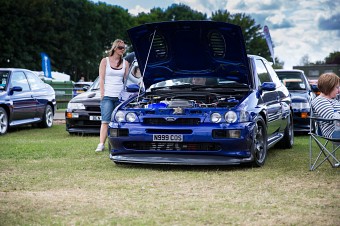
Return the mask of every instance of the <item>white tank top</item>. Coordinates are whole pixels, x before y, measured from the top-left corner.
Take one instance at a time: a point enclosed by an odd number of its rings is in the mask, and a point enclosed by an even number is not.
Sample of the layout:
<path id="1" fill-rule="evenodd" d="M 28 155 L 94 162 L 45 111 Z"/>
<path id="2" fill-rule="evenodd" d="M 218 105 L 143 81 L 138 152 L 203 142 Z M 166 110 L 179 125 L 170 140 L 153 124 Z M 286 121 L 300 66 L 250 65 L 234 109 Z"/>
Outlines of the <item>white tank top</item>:
<path id="1" fill-rule="evenodd" d="M 104 96 L 113 97 L 119 97 L 119 95 L 121 91 L 123 88 L 123 79 L 125 71 L 125 59 L 123 59 L 123 65 L 121 69 L 115 69 L 111 68 L 110 64 L 109 59 L 110 58 L 106 57 L 107 63 L 106 62 L 106 67 L 104 83 Z"/>

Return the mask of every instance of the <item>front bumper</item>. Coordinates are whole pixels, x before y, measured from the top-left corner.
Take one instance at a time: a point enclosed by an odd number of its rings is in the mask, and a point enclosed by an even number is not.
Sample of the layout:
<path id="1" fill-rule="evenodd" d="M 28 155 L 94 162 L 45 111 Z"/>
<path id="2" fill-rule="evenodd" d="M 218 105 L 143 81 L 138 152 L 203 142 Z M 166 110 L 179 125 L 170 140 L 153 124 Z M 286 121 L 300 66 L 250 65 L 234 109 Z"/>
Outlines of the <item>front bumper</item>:
<path id="1" fill-rule="evenodd" d="M 253 162 L 254 160 L 253 156 L 246 158 L 234 158 L 223 156 L 218 156 L 196 155 L 189 155 L 167 154 L 162 155 L 152 154 L 136 154 L 114 155 L 110 154 L 110 158 L 113 162 L 118 163 L 141 164 L 151 164 L 182 165 L 236 165 Z"/>

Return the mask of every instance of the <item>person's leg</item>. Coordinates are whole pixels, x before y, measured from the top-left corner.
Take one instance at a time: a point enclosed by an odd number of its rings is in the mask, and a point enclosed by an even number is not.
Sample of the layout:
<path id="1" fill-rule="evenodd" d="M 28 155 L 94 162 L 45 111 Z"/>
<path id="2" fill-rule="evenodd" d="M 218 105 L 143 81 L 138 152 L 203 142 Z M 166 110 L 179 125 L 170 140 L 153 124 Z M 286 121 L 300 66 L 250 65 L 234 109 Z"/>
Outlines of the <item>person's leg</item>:
<path id="1" fill-rule="evenodd" d="M 101 106 L 100 104 L 101 109 L 101 113 L 102 121 L 100 131 L 100 141 L 97 147 L 96 151 L 103 151 L 105 147 L 105 142 L 107 137 L 108 129 L 108 123 L 109 123 L 111 119 L 111 115 L 113 110 L 115 106 L 115 102 L 109 97 L 104 97 L 101 101 Z"/>
<path id="2" fill-rule="evenodd" d="M 104 144 L 106 140 L 107 136 L 108 128 L 108 123 L 103 123 L 101 124 L 100 133 L 100 143 Z"/>

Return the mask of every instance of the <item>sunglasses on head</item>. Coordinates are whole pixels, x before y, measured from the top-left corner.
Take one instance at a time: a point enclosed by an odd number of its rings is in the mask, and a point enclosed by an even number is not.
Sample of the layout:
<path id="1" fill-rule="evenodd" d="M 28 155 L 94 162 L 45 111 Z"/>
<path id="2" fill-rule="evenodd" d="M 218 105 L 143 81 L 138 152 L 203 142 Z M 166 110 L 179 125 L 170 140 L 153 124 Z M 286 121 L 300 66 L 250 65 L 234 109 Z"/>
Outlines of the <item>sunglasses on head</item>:
<path id="1" fill-rule="evenodd" d="M 122 50 L 126 48 L 123 46 L 117 46 L 117 49 Z"/>

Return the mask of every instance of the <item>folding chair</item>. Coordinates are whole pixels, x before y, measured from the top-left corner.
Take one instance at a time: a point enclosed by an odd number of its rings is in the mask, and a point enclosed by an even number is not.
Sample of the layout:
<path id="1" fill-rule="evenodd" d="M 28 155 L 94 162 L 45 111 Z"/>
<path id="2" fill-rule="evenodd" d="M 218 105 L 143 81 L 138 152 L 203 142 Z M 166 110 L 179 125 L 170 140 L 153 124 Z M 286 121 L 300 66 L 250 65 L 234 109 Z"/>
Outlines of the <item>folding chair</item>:
<path id="1" fill-rule="evenodd" d="M 331 138 L 323 136 L 320 127 L 320 122 L 329 122 L 333 123 L 333 119 L 326 119 L 318 117 L 313 117 L 313 110 L 311 110 L 310 123 L 310 133 L 309 131 L 310 139 L 309 143 L 310 145 L 310 170 L 312 171 L 316 169 L 320 166 L 325 162 L 327 162 L 332 166 L 330 167 L 336 168 L 340 166 L 340 160 L 336 157 L 336 153 L 340 148 L 340 138 Z M 316 146 L 312 144 L 316 144 L 317 149 L 314 147 Z"/>

